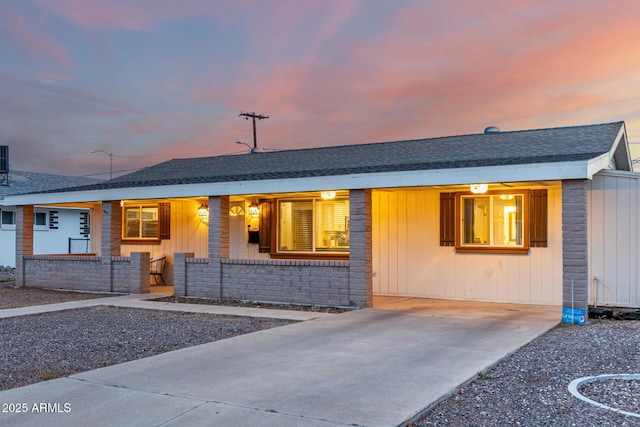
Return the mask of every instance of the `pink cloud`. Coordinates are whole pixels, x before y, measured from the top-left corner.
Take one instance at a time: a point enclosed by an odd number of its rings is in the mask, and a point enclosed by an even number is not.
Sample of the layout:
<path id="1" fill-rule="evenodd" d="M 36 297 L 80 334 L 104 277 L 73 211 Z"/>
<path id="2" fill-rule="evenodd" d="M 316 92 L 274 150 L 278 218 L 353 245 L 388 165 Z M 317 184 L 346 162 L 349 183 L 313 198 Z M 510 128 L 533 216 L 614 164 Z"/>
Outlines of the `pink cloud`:
<path id="1" fill-rule="evenodd" d="M 61 44 L 56 41 L 51 34 L 45 33 L 41 23 L 27 22 L 24 17 L 17 14 L 5 11 L 4 17 L 0 19 L 13 37 L 20 42 L 22 46 L 35 56 L 54 60 L 59 65 L 69 69 L 72 65 L 68 54 Z M 58 79 L 62 78 L 62 75 L 58 73 Z"/>
<path id="2" fill-rule="evenodd" d="M 203 14 L 217 14 L 223 17 L 228 15 L 233 8 L 241 8 L 243 1 L 234 1 L 232 9 L 226 2 L 205 2 L 197 0 L 183 0 L 179 1 L 167 0 L 111 0 L 107 2 L 100 0 L 38 0 L 40 4 L 58 12 L 87 30 L 123 29 L 136 30 L 148 29 L 156 23 L 175 19 L 186 16 L 195 16 Z"/>

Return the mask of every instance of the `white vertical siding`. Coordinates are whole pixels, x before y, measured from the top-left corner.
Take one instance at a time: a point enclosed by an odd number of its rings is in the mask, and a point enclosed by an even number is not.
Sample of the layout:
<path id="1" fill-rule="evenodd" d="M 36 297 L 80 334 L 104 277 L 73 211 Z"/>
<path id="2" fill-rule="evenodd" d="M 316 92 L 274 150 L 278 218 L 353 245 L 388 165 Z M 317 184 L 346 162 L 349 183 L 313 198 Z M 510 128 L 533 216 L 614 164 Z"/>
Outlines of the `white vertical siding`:
<path id="1" fill-rule="evenodd" d="M 266 253 L 259 253 L 259 244 L 252 244 L 248 243 L 248 227 L 251 226 L 252 230 L 257 230 L 259 222 L 258 218 L 249 216 L 249 209 L 252 199 L 247 199 L 243 201 L 236 201 L 230 202 L 230 207 L 237 205 L 244 207 L 245 216 L 230 217 L 230 258 L 245 259 L 268 259 L 271 257 Z"/>
<path id="2" fill-rule="evenodd" d="M 387 191 L 373 191 L 373 243 L 374 293 L 384 295 L 402 295 L 446 299 L 554 305 L 560 305 L 562 296 L 561 191 L 559 187 L 548 187 L 549 217 L 549 244 L 547 248 L 532 248 L 528 255 L 470 254 L 457 254 L 453 247 L 439 247 L 439 191 L 430 189 Z"/>
<path id="3" fill-rule="evenodd" d="M 589 303 L 593 304 L 623 307 L 640 307 L 640 295 L 637 288 L 640 282 L 638 263 L 640 240 L 638 236 L 638 224 L 640 220 L 640 174 L 607 171 L 594 176 L 592 187 L 590 213 L 590 231 L 591 239 L 590 258 L 591 274 L 596 283 L 590 290 Z"/>
<path id="4" fill-rule="evenodd" d="M 162 240 L 159 245 L 122 245 L 121 250 L 121 256 L 128 256 L 133 252 L 149 252 L 152 257 L 156 254 L 164 253 L 167 257 L 167 262 L 163 276 L 168 284 L 173 283 L 173 254 L 177 252 L 193 252 L 196 258 L 207 257 L 208 245 L 208 228 L 206 224 L 201 223 L 197 215 L 197 211 L 200 204 L 196 201 L 192 200 L 183 200 L 179 201 L 171 201 L 171 238 L 167 240 Z"/>

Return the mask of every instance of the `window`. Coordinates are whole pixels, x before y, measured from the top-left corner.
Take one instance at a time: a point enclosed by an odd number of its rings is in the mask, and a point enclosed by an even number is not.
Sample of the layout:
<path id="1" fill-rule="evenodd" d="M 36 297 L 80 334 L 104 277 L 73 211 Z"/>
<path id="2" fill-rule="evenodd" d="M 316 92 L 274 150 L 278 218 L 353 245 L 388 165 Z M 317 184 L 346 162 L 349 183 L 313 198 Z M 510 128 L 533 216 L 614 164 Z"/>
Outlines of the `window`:
<path id="1" fill-rule="evenodd" d="M 499 194 L 501 195 L 461 196 L 460 211 L 460 237 L 460 246 L 491 247 L 524 247 L 523 194 Z"/>
<path id="2" fill-rule="evenodd" d="M 15 218 L 14 213 L 13 211 L 9 211 L 3 210 L 1 213 L 1 225 L 15 225 Z"/>
<path id="3" fill-rule="evenodd" d="M 137 206 L 125 206 L 122 211 L 123 215 L 122 228 L 122 238 L 125 243 L 149 243 L 158 242 L 162 239 L 170 239 L 170 203 L 160 203 L 159 205 Z"/>
<path id="4" fill-rule="evenodd" d="M 47 220 L 46 213 L 42 212 L 35 212 L 34 215 L 34 225 L 37 226 L 46 226 L 47 224 Z"/>
<path id="5" fill-rule="evenodd" d="M 349 199 L 324 200 L 318 199 L 305 199 L 303 200 L 282 200 L 278 202 L 278 252 L 287 252 L 326 253 L 337 252 L 349 252 Z"/>
<path id="6" fill-rule="evenodd" d="M 440 193 L 440 246 L 455 246 L 457 252 L 498 253 L 528 253 L 530 247 L 547 247 L 547 189 L 538 190 L 519 190 L 511 192 L 498 192 L 479 195 L 467 193 Z"/>
<path id="7" fill-rule="evenodd" d="M 124 207 L 123 239 L 158 239 L 158 207 L 134 206 L 136 207 Z"/>

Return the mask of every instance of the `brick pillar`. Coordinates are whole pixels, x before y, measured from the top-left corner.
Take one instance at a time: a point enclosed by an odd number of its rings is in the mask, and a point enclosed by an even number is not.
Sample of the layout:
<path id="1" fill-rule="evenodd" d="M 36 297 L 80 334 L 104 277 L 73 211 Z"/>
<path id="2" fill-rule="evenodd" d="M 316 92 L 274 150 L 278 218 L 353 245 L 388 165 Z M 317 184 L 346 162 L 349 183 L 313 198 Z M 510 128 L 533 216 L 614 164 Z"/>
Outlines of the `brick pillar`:
<path id="1" fill-rule="evenodd" d="M 562 182 L 562 228 L 563 250 L 563 322 L 583 324 L 585 322 L 588 308 L 589 269 L 588 225 L 589 221 L 588 212 L 591 182 L 587 180 L 568 180 Z M 573 318 L 570 313 L 572 307 L 574 308 Z"/>
<path id="2" fill-rule="evenodd" d="M 174 253 L 174 296 L 187 296 L 187 269 L 186 258 L 194 258 L 194 253 Z"/>
<path id="3" fill-rule="evenodd" d="M 130 255 L 130 282 L 129 293 L 149 293 L 150 289 L 150 252 L 132 252 Z"/>
<path id="4" fill-rule="evenodd" d="M 15 277 L 16 285 L 21 287 L 29 284 L 26 278 L 26 274 L 24 260 L 24 256 L 33 255 L 33 222 L 34 210 L 32 205 L 16 206 L 16 252 Z"/>
<path id="5" fill-rule="evenodd" d="M 349 229 L 350 235 L 349 284 L 350 303 L 360 307 L 371 307 L 373 302 L 372 269 L 372 201 L 370 189 L 350 190 L 349 194 L 350 210 L 350 222 Z"/>
<path id="6" fill-rule="evenodd" d="M 112 256 L 120 256 L 122 213 L 121 215 L 120 201 L 103 201 L 101 206 L 102 212 L 101 255 L 101 280 L 105 288 L 113 291 Z"/>
<path id="7" fill-rule="evenodd" d="M 215 298 L 222 298 L 223 287 L 222 286 L 222 271 L 221 258 L 229 258 L 229 196 L 219 196 L 215 197 L 210 197 L 208 202 L 209 210 L 208 250 L 210 272 L 212 283 L 211 296 Z"/>

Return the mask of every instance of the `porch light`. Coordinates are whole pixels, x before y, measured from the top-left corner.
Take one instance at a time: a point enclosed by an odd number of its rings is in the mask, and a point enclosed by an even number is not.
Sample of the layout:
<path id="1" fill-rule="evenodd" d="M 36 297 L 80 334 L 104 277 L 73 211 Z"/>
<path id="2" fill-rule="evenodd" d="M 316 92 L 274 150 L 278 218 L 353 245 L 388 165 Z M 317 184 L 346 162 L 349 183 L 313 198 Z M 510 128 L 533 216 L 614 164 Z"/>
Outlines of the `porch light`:
<path id="1" fill-rule="evenodd" d="M 198 209 L 198 215 L 200 222 L 206 225 L 208 225 L 209 215 L 209 209 L 207 204 L 203 202 Z"/>
<path id="2" fill-rule="evenodd" d="M 470 191 L 475 194 L 483 194 L 487 192 L 488 190 L 488 184 L 471 184 L 470 187 Z"/>
<path id="3" fill-rule="evenodd" d="M 258 203 L 254 200 L 252 200 L 252 202 L 249 206 L 249 215 L 252 217 L 257 217 L 259 214 L 259 207 Z"/>
<path id="4" fill-rule="evenodd" d="M 336 191 L 322 191 L 321 194 L 322 199 L 327 200 L 331 200 L 335 198 L 336 196 Z"/>

